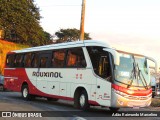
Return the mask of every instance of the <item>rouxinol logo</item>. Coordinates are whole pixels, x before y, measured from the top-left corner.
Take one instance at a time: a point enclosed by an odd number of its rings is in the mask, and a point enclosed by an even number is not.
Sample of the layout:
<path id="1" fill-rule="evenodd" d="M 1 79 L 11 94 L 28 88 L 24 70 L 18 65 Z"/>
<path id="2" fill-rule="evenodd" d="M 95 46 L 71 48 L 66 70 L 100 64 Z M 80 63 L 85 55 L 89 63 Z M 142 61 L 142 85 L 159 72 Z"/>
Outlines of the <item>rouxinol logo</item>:
<path id="1" fill-rule="evenodd" d="M 52 77 L 59 78 L 57 77 L 62 78 L 63 78 L 60 72 L 33 72 L 32 76 L 43 77 Z"/>

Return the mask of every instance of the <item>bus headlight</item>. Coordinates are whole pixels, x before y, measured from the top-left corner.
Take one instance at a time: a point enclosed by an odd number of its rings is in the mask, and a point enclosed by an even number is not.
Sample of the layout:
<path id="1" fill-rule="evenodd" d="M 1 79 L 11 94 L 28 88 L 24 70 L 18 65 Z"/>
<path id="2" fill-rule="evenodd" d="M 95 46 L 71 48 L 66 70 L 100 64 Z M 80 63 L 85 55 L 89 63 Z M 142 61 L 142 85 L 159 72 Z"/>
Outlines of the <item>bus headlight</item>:
<path id="1" fill-rule="evenodd" d="M 132 95 L 133 93 L 134 95 L 134 91 L 132 90 L 127 90 L 127 93 Z"/>
<path id="2" fill-rule="evenodd" d="M 123 106 L 124 102 L 119 99 L 117 101 L 119 105 Z"/>

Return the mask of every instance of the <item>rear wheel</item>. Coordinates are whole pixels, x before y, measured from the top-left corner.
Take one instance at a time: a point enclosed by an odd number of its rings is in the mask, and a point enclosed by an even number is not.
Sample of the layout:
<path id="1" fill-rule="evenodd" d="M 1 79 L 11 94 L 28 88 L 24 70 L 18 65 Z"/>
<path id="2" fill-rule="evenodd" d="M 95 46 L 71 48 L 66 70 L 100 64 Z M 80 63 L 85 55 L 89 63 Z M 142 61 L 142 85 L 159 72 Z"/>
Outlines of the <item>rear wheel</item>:
<path id="1" fill-rule="evenodd" d="M 29 90 L 28 85 L 23 85 L 22 88 L 22 92 L 21 90 L 22 96 L 22 98 L 25 100 L 31 100 L 31 95 L 29 94 Z"/>
<path id="2" fill-rule="evenodd" d="M 1 83 L 0 86 L 0 91 L 4 91 L 4 87 Z"/>
<path id="3" fill-rule="evenodd" d="M 74 101 L 74 105 L 75 107 L 80 109 L 85 110 L 89 109 L 89 105 L 90 106 L 88 102 L 88 96 L 86 91 L 84 90 L 83 89 L 80 93 L 76 93 L 79 95 L 76 95 L 74 99 L 76 99 Z"/>

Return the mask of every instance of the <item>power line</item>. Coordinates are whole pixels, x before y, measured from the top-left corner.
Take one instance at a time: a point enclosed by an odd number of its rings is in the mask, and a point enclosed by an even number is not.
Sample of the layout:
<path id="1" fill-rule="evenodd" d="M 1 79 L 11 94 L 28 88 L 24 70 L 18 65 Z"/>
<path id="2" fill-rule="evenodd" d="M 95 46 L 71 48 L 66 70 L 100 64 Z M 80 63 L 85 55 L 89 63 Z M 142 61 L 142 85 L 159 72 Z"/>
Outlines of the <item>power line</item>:
<path id="1" fill-rule="evenodd" d="M 48 6 L 38 6 L 41 7 L 81 7 L 81 5 L 50 5 Z"/>

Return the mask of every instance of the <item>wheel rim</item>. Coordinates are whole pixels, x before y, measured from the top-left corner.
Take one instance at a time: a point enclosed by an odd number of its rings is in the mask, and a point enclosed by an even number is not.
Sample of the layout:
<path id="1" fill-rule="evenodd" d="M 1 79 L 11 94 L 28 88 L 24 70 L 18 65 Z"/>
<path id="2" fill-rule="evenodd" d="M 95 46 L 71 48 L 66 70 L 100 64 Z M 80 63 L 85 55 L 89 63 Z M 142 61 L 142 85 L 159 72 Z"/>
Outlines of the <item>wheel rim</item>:
<path id="1" fill-rule="evenodd" d="M 0 86 L 0 90 L 3 90 L 3 86 L 1 84 Z"/>
<path id="2" fill-rule="evenodd" d="M 85 96 L 82 94 L 80 97 L 80 106 L 83 107 L 85 103 Z"/>
<path id="3" fill-rule="evenodd" d="M 28 94 L 28 90 L 29 89 L 25 88 L 23 90 L 23 97 L 26 98 Z"/>

